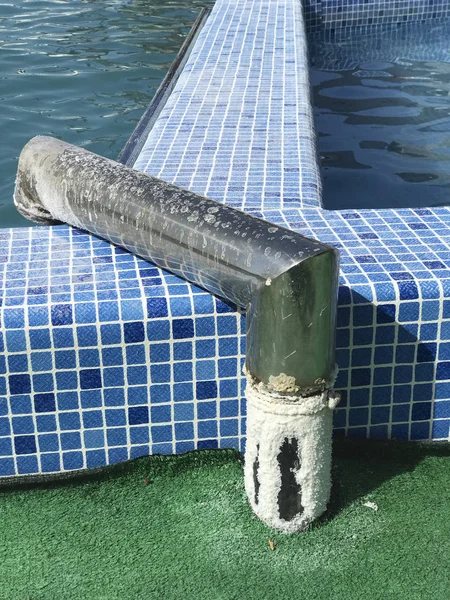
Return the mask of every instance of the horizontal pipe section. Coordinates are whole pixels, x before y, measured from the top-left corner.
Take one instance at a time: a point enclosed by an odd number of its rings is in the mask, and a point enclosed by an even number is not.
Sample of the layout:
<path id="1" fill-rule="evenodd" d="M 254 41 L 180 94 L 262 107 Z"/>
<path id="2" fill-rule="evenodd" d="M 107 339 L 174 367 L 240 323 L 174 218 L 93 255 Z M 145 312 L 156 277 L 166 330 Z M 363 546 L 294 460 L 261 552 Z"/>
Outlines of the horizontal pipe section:
<path id="1" fill-rule="evenodd" d="M 106 239 L 247 310 L 247 372 L 254 380 L 281 394 L 308 394 L 329 387 L 333 375 L 336 302 L 338 273 L 338 254 L 333 248 L 153 177 L 56 139 L 38 136 L 25 145 L 20 157 L 15 192 L 15 204 L 23 215 L 39 223 L 65 222 Z"/>

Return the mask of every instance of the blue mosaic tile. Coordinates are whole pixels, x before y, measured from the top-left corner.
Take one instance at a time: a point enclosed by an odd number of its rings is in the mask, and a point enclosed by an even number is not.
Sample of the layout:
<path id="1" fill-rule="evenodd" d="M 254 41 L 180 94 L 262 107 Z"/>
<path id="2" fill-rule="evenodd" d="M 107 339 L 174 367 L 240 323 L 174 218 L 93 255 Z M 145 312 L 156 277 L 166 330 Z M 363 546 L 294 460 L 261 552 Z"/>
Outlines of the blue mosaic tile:
<path id="1" fill-rule="evenodd" d="M 148 139 L 135 167 L 336 247 L 342 252 L 337 339 L 339 372 L 336 384 L 343 398 L 334 415 L 335 435 L 421 440 L 450 438 L 450 212 L 445 208 L 329 212 L 322 209 L 308 81 L 306 42 L 301 4 L 295 0 L 218 0 L 188 59 L 185 69 Z M 41 472 L 47 473 L 111 464 L 150 453 L 168 454 L 202 448 L 245 448 L 245 383 L 241 372 L 245 351 L 245 318 L 231 306 L 140 259 L 80 231 L 60 226 L 1 231 L 0 277 L 0 477 Z M 311 1 L 305 7 L 306 25 L 317 28 L 372 18 L 374 3 Z M 416 2 L 415 19 L 426 2 Z"/>
<path id="2" fill-rule="evenodd" d="M 392 25 L 408 23 L 423 22 L 445 18 L 450 15 L 450 7 L 447 0 L 378 0 L 374 1 L 360 0 L 307 0 L 305 7 L 305 18 L 307 30 L 312 32 L 323 29 L 332 30 L 342 28 L 365 28 L 375 25 Z"/>

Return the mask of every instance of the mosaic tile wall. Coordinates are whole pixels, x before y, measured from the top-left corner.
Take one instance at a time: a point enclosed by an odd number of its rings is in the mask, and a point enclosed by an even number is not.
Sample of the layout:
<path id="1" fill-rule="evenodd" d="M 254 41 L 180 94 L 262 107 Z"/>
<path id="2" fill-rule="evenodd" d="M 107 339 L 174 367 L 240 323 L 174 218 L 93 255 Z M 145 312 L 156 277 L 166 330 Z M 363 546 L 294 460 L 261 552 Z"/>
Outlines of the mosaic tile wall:
<path id="1" fill-rule="evenodd" d="M 298 0 L 219 0 L 191 55 L 185 71 L 145 145 L 136 167 L 340 248 L 342 265 L 338 315 L 337 358 L 340 369 L 337 385 L 344 397 L 335 414 L 335 434 L 418 440 L 448 440 L 450 428 L 450 212 L 448 208 L 330 212 L 321 209 L 302 14 Z M 196 448 L 228 447 L 245 448 L 245 400 L 241 367 L 245 350 L 245 318 L 205 292 L 88 234 L 62 227 L 0 230 L 0 477 L 99 466 L 150 453 L 184 452 Z"/>
<path id="2" fill-rule="evenodd" d="M 446 18 L 450 15 L 450 4 L 448 0 L 305 0 L 305 10 L 306 24 L 309 31 L 320 29 L 337 29 L 343 27 L 368 26 L 380 24 L 386 25 Z"/>
<path id="3" fill-rule="evenodd" d="M 450 47 L 447 41 L 450 37 L 450 19 L 439 23 L 438 36 L 436 38 L 436 24 L 431 22 L 421 23 L 413 22 L 403 24 L 399 27 L 360 27 L 352 29 L 352 36 L 348 36 L 348 30 L 344 28 L 334 31 L 323 30 L 310 36 L 310 48 L 311 64 L 319 70 L 336 71 L 352 69 L 356 68 L 364 62 L 383 61 L 391 62 L 406 61 L 432 61 L 450 63 Z M 343 45 L 337 42 L 346 42 Z"/>
<path id="4" fill-rule="evenodd" d="M 178 453 L 197 448 L 240 447 L 244 430 L 239 382 L 242 318 L 221 301 L 148 263 L 85 233 L 65 227 L 0 230 L 2 275 L 0 354 L 0 476 L 95 467 L 150 453 Z"/>

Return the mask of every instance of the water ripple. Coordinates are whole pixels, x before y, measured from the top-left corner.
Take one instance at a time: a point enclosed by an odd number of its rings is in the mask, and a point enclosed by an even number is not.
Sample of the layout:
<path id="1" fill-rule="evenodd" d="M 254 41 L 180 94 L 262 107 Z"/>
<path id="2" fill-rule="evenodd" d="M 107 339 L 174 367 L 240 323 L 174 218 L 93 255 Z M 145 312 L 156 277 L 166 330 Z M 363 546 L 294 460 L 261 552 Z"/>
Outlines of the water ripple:
<path id="1" fill-rule="evenodd" d="M 214 4 L 211 0 L 19 0 L 15 3 L 0 4 L 0 48 L 2 59 L 0 82 L 0 96 L 5 133 L 0 148 L 0 226 L 29 225 L 16 211 L 11 201 L 18 156 L 25 143 L 34 135 L 52 135 L 111 158 L 116 158 L 148 104 L 202 7 Z"/>

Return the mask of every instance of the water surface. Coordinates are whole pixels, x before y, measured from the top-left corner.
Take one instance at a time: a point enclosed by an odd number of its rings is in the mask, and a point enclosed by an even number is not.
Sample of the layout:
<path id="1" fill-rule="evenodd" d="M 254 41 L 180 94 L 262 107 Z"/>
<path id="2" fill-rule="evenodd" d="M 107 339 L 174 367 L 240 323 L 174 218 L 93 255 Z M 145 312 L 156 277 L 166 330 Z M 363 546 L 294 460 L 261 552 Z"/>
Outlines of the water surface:
<path id="1" fill-rule="evenodd" d="M 116 158 L 151 99 L 202 7 L 213 5 L 212 0 L 19 0 L 0 4 L 0 87 L 2 142 L 0 146 L 0 227 L 30 225 L 14 208 L 12 197 L 18 157 L 23 146 L 33 135 L 51 135 L 111 158 Z"/>
<path id="2" fill-rule="evenodd" d="M 350 34 L 331 40 L 321 40 L 313 44 L 311 55 L 313 68 L 311 74 L 324 188 L 324 204 L 328 209 L 432 206 L 450 204 L 450 23 L 433 24 L 418 24 L 386 29 L 375 29 L 370 33 Z"/>

